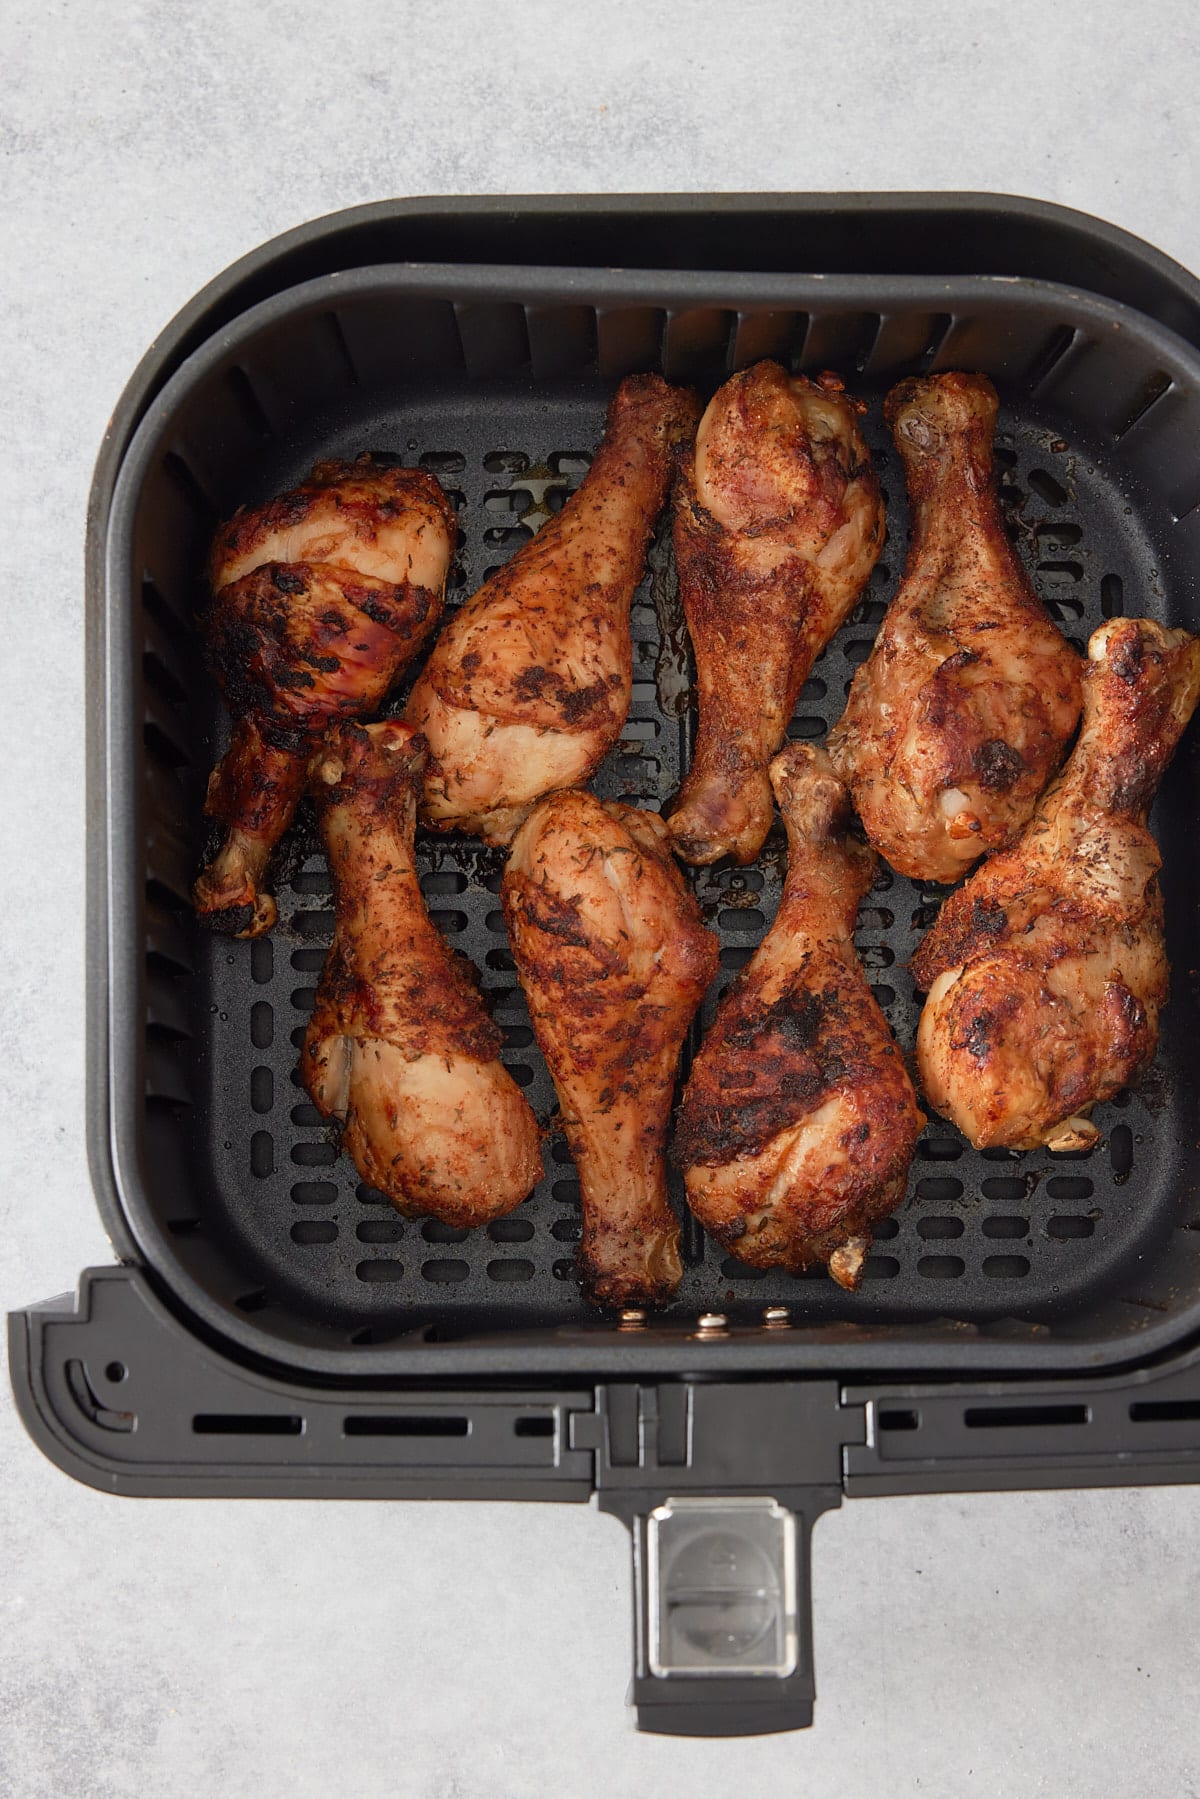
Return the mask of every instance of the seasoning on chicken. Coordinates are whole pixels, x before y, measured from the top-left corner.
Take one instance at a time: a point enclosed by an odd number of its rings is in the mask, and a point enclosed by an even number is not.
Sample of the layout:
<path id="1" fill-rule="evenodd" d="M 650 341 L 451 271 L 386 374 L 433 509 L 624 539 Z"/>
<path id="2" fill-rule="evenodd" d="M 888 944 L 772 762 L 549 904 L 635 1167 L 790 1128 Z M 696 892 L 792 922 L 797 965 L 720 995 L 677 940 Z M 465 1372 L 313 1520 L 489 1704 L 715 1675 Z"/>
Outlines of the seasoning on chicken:
<path id="1" fill-rule="evenodd" d="M 374 709 L 432 631 L 441 611 L 456 527 L 454 513 L 433 475 L 384 465 L 362 456 L 357 462 L 320 464 L 298 489 L 251 511 L 241 511 L 218 532 L 209 563 L 214 602 L 206 621 L 209 651 L 233 721 L 229 750 L 210 777 L 205 811 L 223 827 L 220 845 L 194 885 L 196 911 L 213 928 L 242 937 L 258 936 L 275 924 L 276 904 L 264 885 L 270 857 L 293 819 L 314 742 L 334 719 L 361 717 Z"/>
<path id="2" fill-rule="evenodd" d="M 386 1194 L 405 1216 L 431 1215 L 457 1227 L 475 1226 L 509 1212 L 526 1198 L 542 1173 L 538 1125 L 521 1092 L 499 1059 L 502 1037 L 485 1012 L 470 962 L 448 947 L 427 914 L 414 862 L 415 811 L 425 757 L 424 743 L 405 723 L 392 721 L 366 726 L 346 724 L 332 728 L 311 760 L 312 787 L 334 881 L 336 926 L 302 1048 L 301 1077 L 318 1110 L 344 1122 L 342 1144 L 365 1181 Z"/>
<path id="3" fill-rule="evenodd" d="M 723 997 L 685 1088 L 674 1145 L 693 1213 L 720 1244 L 750 1266 L 798 1271 L 821 1262 L 846 1289 L 857 1287 L 875 1223 L 899 1205 L 923 1117 L 899 1051 L 868 983 L 853 942 L 857 909 L 877 870 L 874 854 L 852 834 L 849 797 L 822 750 L 798 743 L 786 746 L 770 765 L 770 778 L 786 824 L 790 857 L 782 900 L 766 939 Z"/>
<path id="4" fill-rule="evenodd" d="M 856 419 L 863 407 L 848 397 L 836 376 L 791 377 L 775 362 L 763 362 L 732 377 L 708 404 L 693 449 L 683 457 L 675 497 L 674 545 L 682 599 L 695 657 L 699 706 L 698 733 L 693 762 L 669 821 L 678 853 L 690 863 L 709 864 L 728 854 L 743 865 L 758 855 L 774 816 L 766 764 L 779 747 L 811 665 L 856 603 L 875 563 L 883 540 L 884 516 L 879 489 Z"/>
<path id="5" fill-rule="evenodd" d="M 1019 841 L 984 864 L 963 887 L 949 897 L 912 961 L 914 977 L 928 995 L 918 1029 L 918 1064 L 927 1099 L 977 1146 L 1088 1148 L 1100 1134 L 1086 1113 L 1144 1074 L 1156 1053 L 1159 1013 L 1168 992 L 1158 848 L 1146 822 L 1157 788 L 1200 695 L 1200 640 L 1146 620 L 1116 619 L 1098 628 L 1089 641 L 1080 739 L 1062 775 L 1046 793 Z"/>
<path id="6" fill-rule="evenodd" d="M 889 607 L 870 657 L 856 672 L 845 714 L 829 738 L 828 749 L 852 796 L 870 841 L 898 871 L 915 879 L 953 883 L 982 855 L 1007 842 L 1027 821 L 1042 790 L 1058 766 L 1079 718 L 1081 662 L 1038 600 L 1004 530 L 993 478 L 993 438 L 999 402 L 992 384 L 982 375 L 950 373 L 903 381 L 886 397 L 885 412 L 905 465 L 913 514 L 913 534 L 903 583 Z"/>
<path id="7" fill-rule="evenodd" d="M 658 816 L 571 790 L 542 801 L 514 840 L 503 884 L 503 901 L 510 937 L 535 1034 L 558 1092 L 564 1129 L 579 1172 L 583 1226 L 579 1263 L 590 1298 L 608 1305 L 666 1302 L 681 1279 L 680 1226 L 668 1197 L 664 1147 L 680 1051 L 687 1028 L 717 967 L 718 942 L 701 924 L 699 909 L 670 856 L 668 834 Z"/>
<path id="8" fill-rule="evenodd" d="M 650 374 L 623 380 L 609 409 L 606 432 L 587 475 L 560 512 L 449 620 L 410 696 L 405 715 L 431 745 L 421 817 L 434 827 L 468 829 L 491 843 L 507 844 L 533 805 L 546 793 L 586 781 L 620 735 L 632 696 L 632 657 L 629 612 L 634 591 L 642 577 L 649 539 L 669 482 L 675 445 L 695 425 L 694 397 Z"/>

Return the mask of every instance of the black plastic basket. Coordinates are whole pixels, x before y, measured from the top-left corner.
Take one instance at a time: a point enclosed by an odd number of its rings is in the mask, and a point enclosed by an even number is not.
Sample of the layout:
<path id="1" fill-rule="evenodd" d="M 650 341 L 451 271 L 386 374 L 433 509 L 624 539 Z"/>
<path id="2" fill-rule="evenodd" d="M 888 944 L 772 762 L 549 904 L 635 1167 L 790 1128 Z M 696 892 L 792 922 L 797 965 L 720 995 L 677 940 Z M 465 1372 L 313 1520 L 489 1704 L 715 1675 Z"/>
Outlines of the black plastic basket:
<path id="1" fill-rule="evenodd" d="M 474 1234 L 403 1221 L 357 1178 L 293 1078 L 298 1044 L 333 920 L 323 858 L 302 827 L 278 886 L 281 922 L 271 938 L 242 944 L 197 931 L 189 905 L 206 773 L 222 744 L 222 715 L 198 653 L 199 572 L 216 518 L 292 483 L 319 457 L 381 449 L 434 469 L 460 508 L 455 604 L 560 504 L 585 469 L 615 380 L 646 367 L 709 392 L 733 369 L 770 354 L 809 372 L 830 366 L 873 402 L 901 375 L 952 366 L 986 370 L 1002 391 L 998 454 L 1007 515 L 1038 590 L 1073 639 L 1121 611 L 1200 628 L 1200 285 L 1145 245 L 1078 215 L 1020 200 L 950 196 L 400 202 L 339 215 L 267 245 L 210 286 L 164 334 L 130 381 L 98 460 L 89 526 L 89 1143 L 96 1194 L 123 1266 L 85 1275 L 78 1300 L 13 1315 L 9 1340 L 18 1404 L 45 1451 L 75 1475 L 115 1491 L 598 1497 L 633 1527 L 637 1578 L 635 1698 L 643 1727 L 708 1733 L 794 1727 L 811 1717 L 813 1687 L 804 1586 L 810 1521 L 848 1493 L 1195 1478 L 1200 1448 L 1200 1219 L 1194 1043 L 1200 1000 L 1189 964 L 1200 886 L 1194 831 L 1195 741 L 1185 742 L 1156 807 L 1175 981 L 1158 1066 L 1147 1086 L 1097 1113 L 1103 1140 L 1087 1155 L 974 1151 L 938 1119 L 923 1133 L 905 1206 L 879 1230 L 861 1291 L 741 1267 L 684 1216 L 684 1280 L 672 1307 L 642 1327 L 592 1314 L 573 1277 L 579 1191 L 564 1142 L 550 1137 L 543 1183 L 516 1214 Z M 635 702 L 598 790 L 659 807 L 679 785 L 694 723 L 680 697 L 684 651 L 665 536 L 633 608 Z M 419 860 L 433 918 L 478 967 L 506 1037 L 505 1059 L 543 1117 L 553 1108 L 499 917 L 500 856 L 460 838 L 423 838 Z M 812 671 L 790 733 L 819 740 L 839 713 L 904 563 L 903 476 L 874 403 L 864 424 L 888 499 L 889 540 L 863 602 Z M 902 1043 L 916 1026 L 908 959 L 942 894 L 884 872 L 860 913 L 859 946 Z M 758 943 L 778 900 L 783 856 L 772 841 L 754 868 L 695 871 L 700 900 L 722 943 L 720 988 Z M 712 1545 L 728 1576 L 712 1593 L 692 1576 Z"/>

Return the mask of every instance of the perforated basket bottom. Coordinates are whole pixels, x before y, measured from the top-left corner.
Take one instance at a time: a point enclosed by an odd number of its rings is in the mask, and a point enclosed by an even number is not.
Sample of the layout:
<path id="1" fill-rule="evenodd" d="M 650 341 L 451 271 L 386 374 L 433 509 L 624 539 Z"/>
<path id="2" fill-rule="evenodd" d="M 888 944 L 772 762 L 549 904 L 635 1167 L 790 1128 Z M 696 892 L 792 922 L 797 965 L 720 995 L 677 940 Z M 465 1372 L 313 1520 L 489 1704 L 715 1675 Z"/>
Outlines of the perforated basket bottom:
<path id="1" fill-rule="evenodd" d="M 361 1343 L 432 1325 L 446 1335 L 505 1324 L 546 1325 L 590 1317 L 574 1277 L 580 1221 L 577 1178 L 562 1136 L 547 1135 L 544 1179 L 517 1212 L 474 1234 L 400 1219 L 382 1196 L 363 1186 L 296 1080 L 297 1053 L 333 924 L 325 862 L 313 850 L 279 883 L 280 927 L 254 945 L 207 939 L 202 953 L 210 1018 L 208 1143 L 214 1203 L 260 1278 L 237 1301 L 250 1311 L 284 1297 Z M 757 1319 L 766 1305 L 787 1304 L 796 1321 L 1051 1318 L 1091 1302 L 1173 1221 L 1175 1173 L 1168 1135 L 1157 1127 L 1169 1097 L 1161 1069 L 1145 1091 L 1099 1111 L 1102 1140 L 1084 1156 L 971 1150 L 948 1124 L 932 1118 L 919 1143 L 904 1206 L 878 1229 L 860 1293 L 848 1296 L 821 1271 L 801 1278 L 751 1272 L 707 1240 L 683 1206 L 685 1274 L 672 1313 L 719 1309 L 736 1318 Z M 538 404 L 509 400 L 488 407 L 489 441 L 474 410 L 395 414 L 333 437 L 326 453 L 351 455 L 367 444 L 435 469 L 458 505 L 462 536 L 450 603 L 467 595 L 556 509 L 586 469 L 604 409 L 593 401 Z M 1135 515 L 1092 454 L 1068 447 L 1050 424 L 1005 413 L 998 441 L 1006 511 L 1039 593 L 1078 644 L 1104 616 L 1160 609 L 1150 549 Z M 474 962 L 505 1037 L 504 1059 L 542 1121 L 554 1115 L 554 1092 L 534 1041 L 503 928 L 499 897 L 502 856 L 463 839 L 421 836 L 421 880 L 435 923 Z M 660 810 L 679 785 L 690 727 L 681 698 L 683 661 L 665 533 L 632 610 L 635 696 L 621 742 L 598 774 L 597 791 Z M 902 571 L 907 521 L 901 469 L 874 404 L 865 426 L 888 499 L 888 540 L 863 602 L 820 660 L 803 692 L 789 735 L 819 741 L 840 714 L 853 670 L 865 657 Z M 861 909 L 857 941 L 876 993 L 906 1054 L 912 1051 L 917 1015 L 907 961 L 944 893 L 883 871 Z M 721 990 L 758 944 L 778 904 L 784 861 L 780 834 L 754 867 L 692 873 L 707 921 L 721 938 L 720 976 L 700 1015 L 707 1026 Z M 301 463 L 272 473 L 281 484 L 303 473 Z"/>

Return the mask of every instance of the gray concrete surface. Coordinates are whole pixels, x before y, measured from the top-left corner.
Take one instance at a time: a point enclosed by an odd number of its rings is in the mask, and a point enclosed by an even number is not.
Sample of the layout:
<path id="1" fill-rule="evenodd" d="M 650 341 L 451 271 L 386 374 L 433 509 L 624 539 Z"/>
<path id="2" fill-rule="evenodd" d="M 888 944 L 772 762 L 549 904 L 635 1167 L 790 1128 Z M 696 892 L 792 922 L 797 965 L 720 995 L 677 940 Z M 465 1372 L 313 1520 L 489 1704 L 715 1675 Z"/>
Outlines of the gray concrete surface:
<path id="1" fill-rule="evenodd" d="M 82 1143 L 82 542 L 89 468 L 110 405 L 152 335 L 211 274 L 266 236 L 336 207 L 396 193 L 675 189 L 993 188 L 1057 199 L 1107 216 L 1200 268 L 1196 17 L 1190 4 L 796 4 L 388 4 L 0 2 L 0 457 L 4 855 L 0 856 L 0 1308 L 58 1293 L 108 1250 L 91 1203 Z M 1192 1489 L 858 1503 L 820 1523 L 815 1550 L 819 1723 L 808 1735 L 730 1745 L 638 1739 L 624 1710 L 629 1604 L 625 1537 L 584 1508 L 120 1502 L 71 1485 L 29 1446 L 0 1392 L 0 1794 L 21 1799 L 170 1795 L 510 1796 L 720 1792 L 963 1795 L 1174 1795 L 1200 1792 L 1200 1505 Z"/>

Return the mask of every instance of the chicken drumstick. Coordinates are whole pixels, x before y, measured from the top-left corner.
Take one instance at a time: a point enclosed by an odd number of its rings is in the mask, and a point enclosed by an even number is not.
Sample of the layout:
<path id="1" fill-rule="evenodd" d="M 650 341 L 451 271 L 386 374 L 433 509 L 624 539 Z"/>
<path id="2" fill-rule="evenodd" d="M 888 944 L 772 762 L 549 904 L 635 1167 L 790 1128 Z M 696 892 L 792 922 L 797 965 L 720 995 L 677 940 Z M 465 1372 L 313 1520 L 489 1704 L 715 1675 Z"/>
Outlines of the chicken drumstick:
<path id="1" fill-rule="evenodd" d="M 633 665 L 628 609 L 644 568 L 649 537 L 667 491 L 675 445 L 696 420 L 694 397 L 650 374 L 623 380 L 610 406 L 606 431 L 587 476 L 560 512 L 453 616 L 442 633 L 409 699 L 405 715 L 431 745 L 421 817 L 436 828 L 469 830 L 496 844 L 507 844 L 532 806 L 546 793 L 586 781 L 621 733 L 631 698 Z"/>
<path id="2" fill-rule="evenodd" d="M 740 865 L 756 858 L 774 817 L 766 765 L 780 744 L 813 662 L 857 601 L 882 545 L 884 517 L 879 490 L 857 422 L 858 407 L 835 376 L 791 377 L 775 362 L 763 362 L 732 377 L 711 400 L 698 429 L 694 450 L 684 455 L 676 491 L 674 542 L 681 594 L 696 663 L 699 707 L 698 734 L 693 762 L 669 821 L 678 853 L 688 862 L 707 865 L 730 853 Z"/>
<path id="3" fill-rule="evenodd" d="M 948 373 L 903 381 L 886 397 L 885 412 L 905 464 L 913 513 L 913 536 L 903 583 L 889 607 L 870 657 L 856 672 L 845 713 L 827 743 L 836 768 L 849 787 L 869 839 L 898 871 L 915 879 L 952 883 L 983 854 L 1004 843 L 1024 824 L 1066 749 L 1079 715 L 1082 662 L 1043 609 L 1005 533 L 993 480 L 993 437 L 999 400 L 986 376 Z"/>
<path id="4" fill-rule="evenodd" d="M 770 778 L 787 827 L 789 858 L 784 893 L 774 923 L 751 961 L 725 994 L 691 1072 L 682 1102 L 674 1148 L 694 1215 L 720 1243 L 748 1265 L 796 1270 L 824 1261 L 838 1284 L 851 1289 L 859 1282 L 873 1224 L 900 1204 L 922 1117 L 903 1060 L 866 979 L 853 942 L 857 908 L 875 873 L 876 861 L 868 847 L 848 834 L 852 816 L 847 793 L 823 751 L 799 743 L 786 746 L 770 765 Z"/>
<path id="5" fill-rule="evenodd" d="M 365 1181 L 383 1191 L 406 1216 L 431 1215 L 455 1226 L 475 1226 L 510 1211 L 528 1195 L 542 1173 L 537 1120 L 499 1058 L 501 1036 L 484 1011 L 470 962 L 449 949 L 427 915 L 412 855 L 417 799 L 425 758 L 424 742 L 400 721 L 363 726 L 344 724 L 332 728 L 311 761 L 313 790 L 335 885 L 336 925 L 301 1054 L 303 1084 L 321 1113 L 344 1121 L 343 1144 Z"/>
<path id="6" fill-rule="evenodd" d="M 669 853 L 669 838 L 658 816 L 571 790 L 542 801 L 514 840 L 503 884 L 504 910 L 533 1028 L 558 1092 L 566 1135 L 580 1175 L 583 1221 L 580 1263 L 590 1298 L 601 1303 L 665 1302 L 680 1280 L 679 1223 L 668 1199 L 664 1147 L 678 1059 L 688 1025 L 716 969 L 718 948 Z"/>
<path id="7" fill-rule="evenodd" d="M 1019 841 L 989 860 L 948 899 L 912 961 L 913 976 L 928 995 L 918 1028 L 918 1062 L 925 1091 L 935 1109 L 953 1120 L 976 1147 L 1086 1149 L 1100 1135 L 1085 1113 L 1143 1074 L 1156 1053 L 1159 1014 L 1168 990 L 1157 846 L 1146 822 L 1156 789 L 1200 695 L 1200 640 L 1146 620 L 1118 619 L 1099 627 L 1089 641 L 1080 739 L 1062 774 L 1044 796 Z"/>
<path id="8" fill-rule="evenodd" d="M 263 886 L 270 857 L 294 817 L 313 743 L 332 719 L 358 717 L 374 709 L 438 622 L 456 529 L 454 513 L 434 477 L 421 471 L 377 465 L 367 456 L 352 464 L 322 463 L 298 489 L 252 511 L 240 511 L 217 535 L 209 563 L 215 601 L 206 622 L 211 657 L 233 719 L 230 747 L 210 778 L 205 811 L 223 826 L 222 844 L 194 884 L 197 912 L 213 928 L 242 937 L 258 936 L 274 925 L 277 905 Z"/>

